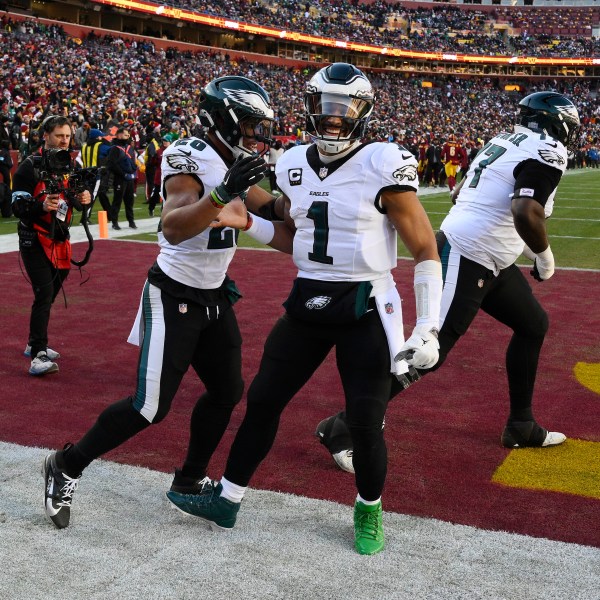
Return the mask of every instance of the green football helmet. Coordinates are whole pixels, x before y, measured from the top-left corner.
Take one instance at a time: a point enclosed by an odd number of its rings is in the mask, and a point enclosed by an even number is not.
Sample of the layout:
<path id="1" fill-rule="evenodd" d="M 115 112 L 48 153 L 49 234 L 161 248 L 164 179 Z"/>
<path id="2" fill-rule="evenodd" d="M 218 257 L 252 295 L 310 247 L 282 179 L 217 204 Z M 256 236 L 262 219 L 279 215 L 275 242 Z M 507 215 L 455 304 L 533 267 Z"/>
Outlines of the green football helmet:
<path id="1" fill-rule="evenodd" d="M 274 118 L 274 112 L 270 105 L 269 95 L 262 87 L 249 79 L 239 76 L 225 76 L 212 81 L 203 88 L 199 108 L 199 117 L 202 125 L 208 128 L 229 148 L 235 157 L 253 154 L 253 150 L 244 147 L 243 142 L 244 138 L 263 143 L 266 149 L 272 142 L 272 129 Z"/>
<path id="2" fill-rule="evenodd" d="M 519 102 L 519 109 L 518 124 L 538 133 L 546 134 L 559 141 L 566 147 L 572 150 L 576 149 L 577 140 L 581 125 L 577 109 L 573 103 L 565 96 L 557 92 L 543 91 L 528 95 Z"/>

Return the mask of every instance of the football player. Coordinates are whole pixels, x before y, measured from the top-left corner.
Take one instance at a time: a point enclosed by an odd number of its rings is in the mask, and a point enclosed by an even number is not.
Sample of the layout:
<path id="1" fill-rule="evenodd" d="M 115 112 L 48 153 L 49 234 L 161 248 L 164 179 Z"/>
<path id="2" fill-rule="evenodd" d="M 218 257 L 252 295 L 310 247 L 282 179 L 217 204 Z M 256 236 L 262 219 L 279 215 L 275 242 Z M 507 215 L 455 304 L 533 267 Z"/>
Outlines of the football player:
<path id="1" fill-rule="evenodd" d="M 459 170 L 466 160 L 466 152 L 460 141 L 459 142 L 454 134 L 450 134 L 448 139 L 442 148 L 441 158 L 447 178 L 447 181 L 450 193 L 452 193 L 456 184 L 457 175 Z"/>
<path id="2" fill-rule="evenodd" d="M 538 281 L 545 281 L 554 275 L 554 259 L 546 231 L 546 219 L 551 215 L 557 186 L 566 168 L 568 149 L 576 145 L 580 124 L 577 109 L 569 99 L 555 92 L 538 92 L 523 98 L 519 104 L 518 123 L 512 132 L 501 133 L 489 141 L 474 160 L 455 197 L 456 204 L 442 223 L 437 238 L 445 274 L 439 337 L 440 357 L 434 368 L 417 371 L 417 377 L 440 367 L 460 336 L 466 333 L 479 308 L 514 331 L 506 352 L 506 365 L 510 403 L 508 420 L 501 436 L 501 444 L 506 448 L 547 447 L 561 444 L 567 438 L 561 433 L 548 431 L 537 423 L 533 415 L 532 404 L 539 355 L 548 327 L 548 319 L 521 270 L 514 263 L 522 252 L 533 261 L 532 277 Z M 352 473 L 352 438 L 346 426 L 346 415 L 342 412 L 320 422 L 315 433 L 331 453 L 339 467 Z M 392 394 L 396 394 L 407 386 L 405 381 L 394 383 Z"/>
<path id="3" fill-rule="evenodd" d="M 165 150 L 161 164 L 163 207 L 158 241 L 160 250 L 156 261 L 150 268 L 142 293 L 139 312 L 128 341 L 141 346 L 134 393 L 103 410 L 97 421 L 81 440 L 47 456 L 43 464 L 46 515 L 58 529 L 69 525 L 72 498 L 82 472 L 91 462 L 166 416 L 183 377 L 191 365 L 206 389 L 193 409 L 188 453 L 181 470 L 176 471 L 171 489 L 181 492 L 200 492 L 205 484 L 206 467 L 229 422 L 232 411 L 241 398 L 244 387 L 241 372 L 241 337 L 232 304 L 241 296 L 226 273 L 235 252 L 237 236 L 232 229 L 213 229 L 208 226 L 230 201 L 242 195 L 256 209 L 274 199 L 256 185 L 266 174 L 266 164 L 257 151 L 261 144 L 269 144 L 274 114 L 267 94 L 261 86 L 244 77 L 230 76 L 216 79 L 203 88 L 199 110 L 200 119 L 208 131 L 204 139 L 194 137 L 179 139 Z"/>
<path id="4" fill-rule="evenodd" d="M 285 306 L 286 310 L 267 339 L 259 371 L 249 388 L 246 415 L 232 446 L 223 479 L 204 495 L 167 492 L 169 499 L 183 511 L 209 521 L 214 527 L 233 528 L 240 504 L 252 476 L 273 445 L 282 411 L 334 348 L 345 392 L 347 421 L 353 442 L 358 493 L 354 509 L 355 547 L 360 554 L 375 554 L 384 548 L 381 496 L 386 474 L 387 456 L 382 427 L 394 372 L 401 376 L 409 370 L 409 363 L 394 359 L 401 352 L 408 352 L 411 366 L 432 367 L 438 359 L 437 331 L 442 283 L 441 270 L 433 230 L 416 194 L 418 188 L 417 163 L 413 155 L 398 144 L 361 142 L 374 107 L 374 94 L 369 80 L 351 64 L 337 63 L 323 68 L 309 81 L 305 92 L 306 128 L 314 143 L 287 150 L 276 164 L 277 185 L 283 193 L 286 220 L 273 223 L 243 216 L 235 226 L 265 231 L 264 242 L 283 251 L 291 251 L 293 235 L 293 258 L 299 272 Z M 397 233 L 415 259 L 414 283 L 417 300 L 417 323 L 410 338 L 404 342 L 400 298 L 390 271 L 397 263 Z M 234 224 L 225 211 L 217 217 L 225 224 Z"/>

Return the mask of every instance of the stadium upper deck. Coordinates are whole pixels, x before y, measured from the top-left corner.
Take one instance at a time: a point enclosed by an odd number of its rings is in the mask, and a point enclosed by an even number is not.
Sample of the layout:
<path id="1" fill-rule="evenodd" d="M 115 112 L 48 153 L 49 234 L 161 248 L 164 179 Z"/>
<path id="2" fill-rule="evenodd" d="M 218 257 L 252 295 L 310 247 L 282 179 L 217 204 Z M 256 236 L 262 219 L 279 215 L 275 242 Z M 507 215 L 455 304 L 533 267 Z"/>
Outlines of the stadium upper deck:
<path id="1" fill-rule="evenodd" d="M 275 57 L 297 63 L 347 61 L 362 68 L 391 69 L 406 72 L 460 74 L 467 76 L 542 77 L 600 77 L 600 8 L 594 6 L 580 7 L 542 7 L 409 2 L 357 2 L 346 0 L 325 0 L 306 4 L 289 0 L 268 3 L 264 0 L 215 0 L 209 3 L 202 0 L 166 0 L 162 3 L 143 0 L 98 0 L 82 4 L 75 0 L 40 2 L 32 0 L 7 0 L 11 3 L 20 3 L 34 15 L 98 28 L 223 49 L 229 52 L 256 53 L 269 62 Z"/>

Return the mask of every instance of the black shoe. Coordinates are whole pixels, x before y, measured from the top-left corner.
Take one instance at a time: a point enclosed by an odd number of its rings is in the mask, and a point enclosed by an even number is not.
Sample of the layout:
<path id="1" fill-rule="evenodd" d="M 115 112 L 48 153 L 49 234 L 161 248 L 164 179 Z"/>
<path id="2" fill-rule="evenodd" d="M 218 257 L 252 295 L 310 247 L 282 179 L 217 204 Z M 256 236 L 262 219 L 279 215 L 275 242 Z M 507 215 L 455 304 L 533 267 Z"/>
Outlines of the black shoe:
<path id="1" fill-rule="evenodd" d="M 117 221 L 113 221 L 112 225 L 112 229 L 115 230 L 121 230 L 121 228 L 118 222 Z"/>
<path id="2" fill-rule="evenodd" d="M 183 476 L 181 471 L 177 469 L 169 491 L 185 494 L 201 494 L 213 491 L 213 483 L 207 475 L 203 479 L 199 479 L 192 477 L 187 477 Z"/>
<path id="3" fill-rule="evenodd" d="M 133 229 L 137 229 L 137 225 L 133 221 L 129 223 L 129 227 Z"/>
<path id="4" fill-rule="evenodd" d="M 504 447 L 509 448 L 542 447 L 554 446 L 561 444 L 566 440 L 566 436 L 559 432 L 551 432 L 545 429 L 533 421 L 509 421 L 504 430 L 501 437 L 501 442 Z"/>
<path id="5" fill-rule="evenodd" d="M 72 497 L 78 486 L 80 478 L 72 478 L 60 471 L 57 465 L 56 458 L 56 452 L 52 452 L 45 457 L 42 467 L 42 474 L 45 480 L 45 491 L 44 506 L 46 515 L 51 522 L 59 529 L 66 528 L 69 524 Z"/>
<path id="6" fill-rule="evenodd" d="M 350 473 L 354 473 L 353 461 L 353 445 L 350 434 L 345 421 L 345 413 L 342 412 L 321 421 L 316 428 L 315 435 L 331 454 L 336 464 L 343 470 Z"/>
<path id="7" fill-rule="evenodd" d="M 149 216 L 152 217 L 154 216 L 154 211 L 153 209 L 149 209 Z"/>

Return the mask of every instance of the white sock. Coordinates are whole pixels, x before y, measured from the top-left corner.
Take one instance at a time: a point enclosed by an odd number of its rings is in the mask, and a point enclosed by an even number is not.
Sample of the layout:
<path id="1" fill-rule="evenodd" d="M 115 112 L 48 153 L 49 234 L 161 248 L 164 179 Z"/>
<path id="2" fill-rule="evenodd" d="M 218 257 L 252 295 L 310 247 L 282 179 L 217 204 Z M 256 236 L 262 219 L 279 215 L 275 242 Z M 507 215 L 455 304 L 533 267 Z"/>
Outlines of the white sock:
<path id="1" fill-rule="evenodd" d="M 222 477 L 221 482 L 222 488 L 221 496 L 235 503 L 240 503 L 242 500 L 246 491 L 247 487 L 240 486 L 233 483 Z"/>
<path id="2" fill-rule="evenodd" d="M 381 497 L 378 499 L 374 501 L 368 501 L 364 499 L 359 495 L 361 494 L 357 494 L 357 501 L 358 501 L 365 505 L 369 506 L 373 506 L 379 504 L 381 501 Z"/>

